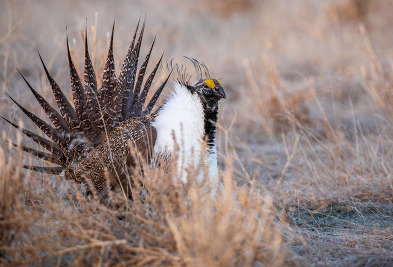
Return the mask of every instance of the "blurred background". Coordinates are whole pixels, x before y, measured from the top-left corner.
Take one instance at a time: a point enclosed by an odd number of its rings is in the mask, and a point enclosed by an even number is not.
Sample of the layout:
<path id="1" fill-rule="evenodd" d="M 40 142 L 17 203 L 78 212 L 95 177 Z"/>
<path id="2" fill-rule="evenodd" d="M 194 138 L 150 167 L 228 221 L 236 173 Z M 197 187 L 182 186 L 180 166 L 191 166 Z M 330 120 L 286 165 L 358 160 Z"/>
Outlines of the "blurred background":
<path id="1" fill-rule="evenodd" d="M 280 0 L 220 0 L 216 1 L 200 0 L 183 2 L 175 0 L 159 1 L 31 1 L 23 0 L 13 1 L 1 0 L 0 6 L 0 111 L 4 116 L 17 120 L 24 117 L 3 93 L 7 92 L 45 118 L 38 105 L 31 101 L 32 97 L 23 81 L 17 73 L 16 67 L 26 76 L 32 85 L 52 102 L 53 96 L 44 75 L 36 49 L 40 51 L 52 74 L 63 89 L 71 98 L 66 48 L 66 27 L 70 41 L 72 54 L 79 72 L 83 71 L 83 38 L 86 25 L 88 30 L 90 48 L 98 76 L 102 75 L 112 22 L 116 19 L 115 36 L 115 57 L 118 72 L 139 18 L 146 19 L 146 29 L 140 57 L 145 57 L 154 36 L 157 40 L 151 61 L 157 61 L 163 52 L 165 62 L 172 60 L 176 63 L 188 65 L 190 74 L 194 75 L 192 66 L 183 56 L 194 58 L 205 63 L 208 67 L 212 76 L 220 79 L 227 93 L 227 99 L 221 104 L 220 121 L 224 129 L 228 129 L 235 149 L 240 155 L 240 161 L 248 167 L 251 175 L 256 171 L 266 173 L 272 164 L 284 165 L 277 158 L 285 157 L 282 145 L 282 133 L 289 133 L 299 125 L 306 127 L 317 137 L 327 138 L 332 128 L 350 138 L 354 131 L 354 123 L 362 132 L 376 133 L 380 124 L 390 117 L 392 99 L 391 72 L 391 56 L 393 52 L 393 17 L 391 13 L 393 2 L 386 0 L 331 0 L 327 1 L 309 0 L 288 1 Z M 164 62 L 162 69 L 161 79 L 169 72 Z M 264 164 L 254 164 L 254 158 L 263 159 Z M 2 123 L 1 129 L 8 131 L 9 127 Z M 31 127 L 35 127 L 27 120 L 23 121 Z M 277 155 L 270 160 L 268 155 Z M 166 93 L 171 92 L 168 85 Z"/>
<path id="2" fill-rule="evenodd" d="M 157 40 L 151 61 L 155 63 L 164 52 L 164 58 L 161 77 L 156 78 L 158 83 L 168 72 L 165 62 L 171 61 L 188 66 L 189 73 L 195 77 L 193 67 L 183 56 L 194 58 L 205 63 L 208 67 L 212 76 L 220 79 L 228 95 L 220 107 L 220 123 L 223 129 L 228 130 L 233 147 L 251 177 L 257 173 L 268 180 L 279 175 L 285 163 L 286 155 L 281 134 L 290 136 L 300 127 L 307 127 L 308 131 L 317 138 L 328 138 L 338 134 L 350 139 L 356 131 L 375 134 L 389 120 L 393 102 L 391 56 L 393 52 L 393 17 L 391 13 L 393 2 L 386 0 L 299 0 L 295 1 L 275 0 L 209 0 L 183 1 L 174 0 L 160 1 L 33 1 L 23 0 L 13 1 L 1 0 L 0 6 L 0 111 L 2 115 L 15 121 L 21 119 L 32 129 L 37 129 L 4 94 L 7 92 L 43 118 L 47 117 L 35 102 L 16 69 L 20 70 L 34 87 L 54 104 L 54 99 L 37 54 L 38 49 L 52 74 L 63 90 L 71 97 L 66 47 L 66 27 L 70 41 L 71 51 L 79 72 L 83 72 L 83 42 L 84 30 L 87 25 L 91 52 L 97 75 L 101 76 L 107 50 L 112 23 L 116 20 L 114 43 L 117 72 L 125 56 L 139 18 L 146 20 L 146 29 L 140 58 L 145 56 L 155 36 Z M 10 134 L 9 126 L 2 122 L 0 128 Z M 171 84 L 164 94 L 170 93 Z"/>
<path id="3" fill-rule="evenodd" d="M 67 28 L 74 56 L 82 69 L 83 44 L 82 37 L 87 18 L 88 34 L 95 37 L 90 38 L 90 46 L 94 46 L 95 64 L 99 71 L 105 57 L 111 25 L 116 18 L 115 43 L 115 53 L 118 69 L 125 55 L 138 19 L 146 17 L 146 33 L 141 57 L 145 55 L 153 38 L 158 37 L 153 55 L 153 62 L 164 52 L 164 62 L 172 59 L 181 64 L 185 62 L 183 56 L 195 58 L 206 63 L 214 77 L 221 79 L 227 92 L 228 98 L 223 106 L 225 116 L 224 121 L 230 121 L 235 115 L 242 124 L 240 128 L 264 135 L 273 135 L 276 131 L 286 127 L 285 108 L 291 108 L 291 114 L 305 123 L 320 119 L 320 114 L 313 107 L 314 94 L 321 96 L 321 103 L 327 94 L 338 101 L 336 111 L 344 117 L 349 98 L 356 108 L 361 120 L 367 121 L 369 101 L 361 102 L 366 80 L 361 70 L 368 67 L 371 58 L 366 42 L 372 43 L 376 58 L 387 65 L 393 48 L 392 14 L 393 2 L 386 0 L 330 0 L 326 1 L 308 0 L 289 1 L 279 0 L 245 0 L 149 1 L 13 1 L 1 0 L 0 5 L 0 82 L 2 108 L 10 102 L 3 97 L 5 89 L 23 102 L 30 99 L 30 95 L 19 95 L 27 89 L 16 74 L 16 67 L 21 70 L 37 88 L 43 88 L 46 95 L 47 85 L 43 77 L 36 50 L 39 50 L 63 89 L 69 88 L 65 41 Z"/>

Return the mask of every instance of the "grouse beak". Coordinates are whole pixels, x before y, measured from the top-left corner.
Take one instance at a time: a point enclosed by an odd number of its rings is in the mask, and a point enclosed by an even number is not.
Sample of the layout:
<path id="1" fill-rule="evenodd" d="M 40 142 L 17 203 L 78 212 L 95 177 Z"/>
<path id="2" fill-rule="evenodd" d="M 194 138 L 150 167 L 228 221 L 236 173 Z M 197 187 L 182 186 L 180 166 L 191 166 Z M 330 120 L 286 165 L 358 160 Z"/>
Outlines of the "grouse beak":
<path id="1" fill-rule="evenodd" d="M 225 99 L 226 97 L 225 91 L 224 90 L 222 86 L 220 85 L 216 85 L 215 90 L 214 88 L 215 95 L 219 97 L 220 98 Z"/>

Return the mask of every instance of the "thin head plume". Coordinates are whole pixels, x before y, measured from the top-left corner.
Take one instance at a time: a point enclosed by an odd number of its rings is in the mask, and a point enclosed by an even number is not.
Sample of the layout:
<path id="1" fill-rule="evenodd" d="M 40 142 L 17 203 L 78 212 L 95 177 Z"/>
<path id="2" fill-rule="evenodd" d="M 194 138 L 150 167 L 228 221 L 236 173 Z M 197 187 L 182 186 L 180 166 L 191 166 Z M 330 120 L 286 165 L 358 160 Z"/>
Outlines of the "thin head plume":
<path id="1" fill-rule="evenodd" d="M 194 63 L 195 70 L 199 76 L 198 78 L 199 80 L 202 79 L 203 75 L 202 74 L 202 70 L 201 65 L 196 59 L 192 59 L 193 65 Z"/>
<path id="2" fill-rule="evenodd" d="M 190 83 L 190 81 L 192 77 L 192 75 L 188 74 L 187 71 L 187 67 L 186 67 L 183 65 L 181 65 L 181 68 L 177 70 L 180 78 L 183 84 L 189 85 Z"/>
<path id="3" fill-rule="evenodd" d="M 211 79 L 209 71 L 206 65 L 201 61 L 195 60 L 197 59 L 186 57 L 188 56 L 182 56 L 185 58 L 189 60 L 193 65 L 194 66 L 197 77 L 198 80 L 205 79 Z M 184 76 L 184 73 L 183 74 Z"/>
<path id="4" fill-rule="evenodd" d="M 173 59 L 171 59 L 171 61 L 166 65 L 171 67 L 176 71 L 177 75 L 177 81 L 182 84 L 189 85 L 190 85 L 190 81 L 192 77 L 192 75 L 188 74 L 187 71 L 187 66 L 186 68 L 183 64 L 181 65 L 177 64 L 173 65 Z M 197 76 L 197 80 L 206 79 L 210 79 L 210 74 L 208 69 L 204 63 L 197 60 L 193 58 L 190 58 L 186 56 L 182 56 L 185 58 L 190 61 L 193 65 Z"/>
<path id="5" fill-rule="evenodd" d="M 176 72 L 176 79 L 180 84 L 189 85 L 190 85 L 190 80 L 192 76 L 187 73 L 187 66 L 186 68 L 183 64 L 181 65 L 177 64 L 179 63 L 173 64 L 174 59 L 172 58 L 169 63 L 167 63 L 168 70 L 170 68 L 171 68 L 171 72 L 174 71 Z"/>
<path id="6" fill-rule="evenodd" d="M 174 58 L 171 58 L 169 61 L 168 59 L 166 65 L 167 69 L 174 70 L 172 69 L 176 68 L 177 62 L 174 67 Z"/>
<path id="7" fill-rule="evenodd" d="M 203 68 L 204 72 L 206 78 L 209 79 L 211 78 L 209 71 L 207 67 L 203 62 L 199 62 L 200 66 Z"/>
<path id="8" fill-rule="evenodd" d="M 198 61 L 195 59 L 193 59 L 196 65 L 197 64 L 199 66 L 197 67 L 201 69 L 201 75 L 202 77 L 202 72 L 203 72 L 205 79 L 210 79 L 211 77 L 209 71 L 207 67 L 204 63 L 205 62 L 199 61 Z"/>
<path id="9" fill-rule="evenodd" d="M 201 65 L 196 59 L 187 57 L 188 56 L 182 56 L 185 58 L 189 60 L 194 66 L 196 75 L 197 75 L 197 80 L 201 80 L 203 75 L 202 74 L 202 70 Z"/>

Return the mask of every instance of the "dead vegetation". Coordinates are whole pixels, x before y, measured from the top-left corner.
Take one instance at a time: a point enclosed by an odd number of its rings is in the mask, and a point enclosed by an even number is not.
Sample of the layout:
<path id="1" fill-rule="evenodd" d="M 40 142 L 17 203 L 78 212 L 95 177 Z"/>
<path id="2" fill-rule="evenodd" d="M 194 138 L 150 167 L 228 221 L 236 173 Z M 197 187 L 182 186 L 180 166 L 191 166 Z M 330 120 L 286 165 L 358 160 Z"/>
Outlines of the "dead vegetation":
<path id="1" fill-rule="evenodd" d="M 230 158 L 227 162 L 228 169 L 223 176 L 223 186 L 217 193 L 217 199 L 211 198 L 211 187 L 192 181 L 188 185 L 172 183 L 174 174 L 151 170 L 142 177 L 144 186 L 135 186 L 133 194 L 135 200 L 124 199 L 121 194 L 112 193 L 111 200 L 117 203 L 117 208 L 113 209 L 86 195 L 82 187 L 78 188 L 71 182 L 64 182 L 60 176 L 49 181 L 50 177 L 38 174 L 24 175 L 21 171 L 22 152 L 11 156 L 6 154 L 7 148 L 3 146 L 0 151 L 2 156 L 0 162 L 2 169 L 0 191 L 2 195 L 1 217 L 1 263 L 52 265 L 56 264 L 65 265 L 72 263 L 78 265 L 100 265 L 104 263 L 109 265 L 158 266 L 250 266 L 257 262 L 269 265 L 282 265 L 285 261 L 289 261 L 289 250 L 284 246 L 282 227 L 277 219 L 277 212 L 273 207 L 273 199 L 267 195 L 263 198 L 260 188 L 237 188 L 231 168 Z"/>
<path id="2" fill-rule="evenodd" d="M 337 3 L 331 4 L 327 9 L 327 14 L 330 20 L 335 23 L 348 23 L 364 22 L 367 18 L 369 11 L 369 7 L 372 1 L 368 0 L 347 0 L 345 1 L 337 1 Z"/>
<path id="3" fill-rule="evenodd" d="M 140 10 L 148 10 L 147 39 L 158 34 L 157 50 L 165 50 L 168 58 L 184 55 L 201 59 L 228 89 L 228 99 L 221 107 L 220 144 L 221 188 L 215 200 L 210 197 L 210 188 L 192 181 L 186 185 L 174 183 L 171 176 L 152 169 L 142 178 L 146 187 L 135 187 L 134 201 L 122 199 L 121 194 L 113 193 L 111 199 L 119 208 L 113 210 L 86 194 L 84 188 L 54 176 L 31 173 L 21 169 L 22 162 L 30 159 L 3 141 L 0 152 L 0 264 L 61 265 L 210 266 L 304 266 L 308 265 L 347 266 L 388 266 L 392 264 L 393 242 L 393 181 L 392 66 L 393 36 L 386 28 L 392 21 L 389 1 L 315 1 L 303 0 L 294 4 L 287 1 L 249 1 L 242 7 L 217 5 L 223 13 L 216 17 L 206 1 L 199 1 L 198 7 L 173 0 L 161 4 L 147 1 L 137 10 L 130 6 L 118 8 L 115 53 L 122 57 Z M 21 68 L 34 86 L 52 100 L 34 51 L 38 46 L 48 61 L 51 70 L 64 89 L 69 87 L 63 28 L 67 23 L 74 59 L 79 60 L 84 53 L 79 30 L 84 29 L 85 17 L 89 17 L 88 28 L 98 73 L 101 73 L 107 38 L 113 16 L 102 16 L 102 11 L 116 8 L 105 3 L 99 3 L 93 13 L 89 13 L 90 6 L 82 4 L 71 18 L 58 10 L 69 10 L 69 4 L 51 5 L 45 2 L 32 5 L 4 1 L 0 5 L 0 89 L 0 114 L 15 121 L 21 118 L 29 129 L 36 130 L 4 95 L 6 91 L 42 116 L 14 69 Z M 20 142 L 20 136 L 4 123 L 0 123 L 4 138 Z M 42 20 L 51 21 L 51 12 L 60 18 L 41 31 Z M 29 16 L 24 22 L 17 19 L 23 14 L 43 15 L 41 21 Z M 136 19 L 128 22 L 130 15 L 130 11 Z M 48 7 L 55 11 L 42 14 Z"/>
<path id="4" fill-rule="evenodd" d="M 244 68 L 250 89 L 251 89 L 248 96 L 253 104 L 249 105 L 256 109 L 252 113 L 257 115 L 254 119 L 263 126 L 262 129 L 269 135 L 274 135 L 281 132 L 296 128 L 295 122 L 298 122 L 305 126 L 311 124 L 309 109 L 307 105 L 313 98 L 312 88 L 310 83 L 290 87 L 281 77 L 274 62 L 266 60 L 263 63 L 263 70 L 258 70 L 257 66 L 251 67 L 248 60 L 244 60 Z M 266 74 L 256 77 L 255 72 Z"/>

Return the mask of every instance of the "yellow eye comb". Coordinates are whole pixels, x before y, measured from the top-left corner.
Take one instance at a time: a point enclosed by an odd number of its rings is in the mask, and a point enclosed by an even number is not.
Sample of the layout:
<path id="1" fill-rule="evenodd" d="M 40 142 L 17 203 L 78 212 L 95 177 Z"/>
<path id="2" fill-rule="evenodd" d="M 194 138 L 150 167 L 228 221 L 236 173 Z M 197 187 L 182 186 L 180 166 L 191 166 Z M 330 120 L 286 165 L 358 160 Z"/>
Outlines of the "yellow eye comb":
<path id="1" fill-rule="evenodd" d="M 215 87 L 215 82 L 211 79 L 209 79 L 204 82 L 212 89 L 216 88 Z M 217 80 L 215 81 L 219 82 L 217 83 L 221 85 L 221 83 Z"/>

